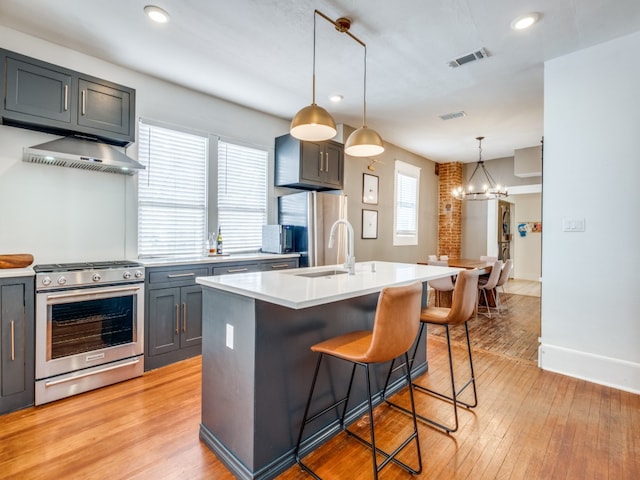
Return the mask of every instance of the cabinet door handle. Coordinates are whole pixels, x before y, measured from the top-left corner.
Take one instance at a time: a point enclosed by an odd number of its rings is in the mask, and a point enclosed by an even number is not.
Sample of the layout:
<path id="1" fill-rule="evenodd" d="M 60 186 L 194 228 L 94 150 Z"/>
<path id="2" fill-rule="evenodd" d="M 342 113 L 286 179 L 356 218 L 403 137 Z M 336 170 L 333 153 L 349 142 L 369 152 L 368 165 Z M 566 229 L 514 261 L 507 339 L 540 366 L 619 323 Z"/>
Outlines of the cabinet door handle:
<path id="1" fill-rule="evenodd" d="M 328 174 L 329 170 L 329 157 L 328 152 L 325 152 L 326 162 L 326 168 L 325 170 Z"/>
<path id="2" fill-rule="evenodd" d="M 186 303 L 183 303 L 183 332 L 186 332 L 187 330 L 187 307 Z"/>
<path id="3" fill-rule="evenodd" d="M 14 361 L 15 359 L 15 323 L 13 320 L 10 322 L 11 328 L 11 360 Z"/>
<path id="4" fill-rule="evenodd" d="M 180 320 L 179 315 L 179 305 L 177 304 L 175 304 L 176 324 L 175 329 L 175 333 L 178 334 L 179 334 L 179 324 Z"/>
<path id="5" fill-rule="evenodd" d="M 193 273 L 185 273 L 183 274 L 169 274 L 168 273 L 167 278 L 173 278 L 188 277 L 192 277 L 196 275 Z"/>
<path id="6" fill-rule="evenodd" d="M 319 166 L 320 172 L 323 172 L 323 153 L 324 152 L 320 151 L 319 160 Z"/>
<path id="7" fill-rule="evenodd" d="M 67 111 L 68 109 L 68 85 L 64 85 L 64 111 Z"/>
<path id="8" fill-rule="evenodd" d="M 289 267 L 289 264 L 285 263 L 281 264 L 271 265 L 271 269 L 285 269 Z"/>
<path id="9" fill-rule="evenodd" d="M 81 115 L 83 115 L 84 117 L 86 110 L 86 91 L 84 90 L 82 90 L 81 95 Z"/>
<path id="10" fill-rule="evenodd" d="M 227 273 L 236 273 L 249 271 L 249 269 L 247 268 L 239 268 L 235 269 L 229 269 L 228 268 Z"/>

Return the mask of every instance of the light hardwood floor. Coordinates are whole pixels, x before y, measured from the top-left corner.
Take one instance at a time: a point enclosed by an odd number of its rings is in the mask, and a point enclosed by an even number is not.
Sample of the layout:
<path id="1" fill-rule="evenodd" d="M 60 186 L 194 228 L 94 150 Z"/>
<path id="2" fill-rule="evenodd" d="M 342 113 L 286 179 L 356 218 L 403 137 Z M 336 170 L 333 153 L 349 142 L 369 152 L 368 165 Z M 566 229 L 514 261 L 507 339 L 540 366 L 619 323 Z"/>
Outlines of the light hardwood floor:
<path id="1" fill-rule="evenodd" d="M 506 293 L 530 296 L 541 297 L 541 283 L 537 281 L 514 279 L 509 279 L 504 286 L 504 289 Z"/>
<path id="2" fill-rule="evenodd" d="M 464 410 L 460 413 L 461 426 L 456 434 L 446 435 L 423 424 L 419 425 L 424 468 L 418 479 L 587 479 L 636 480 L 640 475 L 640 396 L 541 370 L 531 361 L 478 348 L 474 352 L 480 405 L 472 411 Z M 149 372 L 139 378 L 48 404 L 0 416 L 0 479 L 90 479 L 233 479 L 232 475 L 198 439 L 200 416 L 200 357 Z M 308 462 L 325 479 L 357 480 L 372 478 L 369 451 L 357 442 L 340 434 L 307 457 Z M 409 418 L 384 404 L 376 409 L 377 439 L 383 447 L 403 433 Z M 430 372 L 419 381 L 444 389 L 447 384 L 446 349 L 441 337 L 429 335 Z M 444 415 L 450 412 L 447 405 L 423 394 L 417 394 L 418 407 L 422 413 Z M 391 464 L 381 472 L 380 480 L 413 478 Z M 310 479 L 296 465 L 280 476 L 280 480 Z M 403 457 L 409 462 L 416 461 L 410 449 Z M 454 344 L 456 361 L 464 350 Z M 406 391 L 394 397 L 401 402 L 407 400 Z M 457 366 L 458 375 L 464 375 L 464 368 Z"/>

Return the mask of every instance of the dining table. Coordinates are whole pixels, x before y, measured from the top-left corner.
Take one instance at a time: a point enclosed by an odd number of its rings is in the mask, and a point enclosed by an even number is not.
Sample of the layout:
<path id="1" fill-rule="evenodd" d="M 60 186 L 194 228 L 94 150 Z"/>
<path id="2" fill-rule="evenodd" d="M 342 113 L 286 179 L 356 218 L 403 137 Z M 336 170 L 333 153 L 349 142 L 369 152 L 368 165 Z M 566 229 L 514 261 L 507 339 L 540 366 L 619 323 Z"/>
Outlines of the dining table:
<path id="1" fill-rule="evenodd" d="M 449 258 L 447 261 L 449 267 L 462 268 L 471 270 L 475 269 L 478 270 L 481 276 L 489 275 L 495 262 L 476 259 L 462 258 Z M 441 301 L 441 306 L 450 306 L 451 302 L 452 292 L 441 292 L 440 303 Z M 496 296 L 495 289 L 487 291 L 487 301 L 490 307 L 495 307 L 496 303 L 495 296 Z M 480 300 L 484 305 L 484 296 L 480 296 Z M 418 264 L 428 265 L 428 262 L 418 262 Z"/>

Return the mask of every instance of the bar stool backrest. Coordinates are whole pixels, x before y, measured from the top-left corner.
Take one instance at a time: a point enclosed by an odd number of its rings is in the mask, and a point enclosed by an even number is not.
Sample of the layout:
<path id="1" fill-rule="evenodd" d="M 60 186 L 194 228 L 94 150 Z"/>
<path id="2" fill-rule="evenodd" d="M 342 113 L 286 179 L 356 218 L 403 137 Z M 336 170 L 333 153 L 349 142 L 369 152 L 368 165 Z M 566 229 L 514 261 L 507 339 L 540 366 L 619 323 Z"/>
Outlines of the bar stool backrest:
<path id="1" fill-rule="evenodd" d="M 380 293 L 376 310 L 370 346 L 362 361 L 368 363 L 387 362 L 407 352 L 415 340 L 419 329 L 422 294 L 422 283 L 417 281 L 406 286 L 386 287 Z"/>
<path id="2" fill-rule="evenodd" d="M 452 325 L 466 322 L 474 314 L 476 305 L 479 274 L 477 270 L 465 270 L 458 273 L 456 283 L 454 288 L 451 307 L 445 323 Z"/>

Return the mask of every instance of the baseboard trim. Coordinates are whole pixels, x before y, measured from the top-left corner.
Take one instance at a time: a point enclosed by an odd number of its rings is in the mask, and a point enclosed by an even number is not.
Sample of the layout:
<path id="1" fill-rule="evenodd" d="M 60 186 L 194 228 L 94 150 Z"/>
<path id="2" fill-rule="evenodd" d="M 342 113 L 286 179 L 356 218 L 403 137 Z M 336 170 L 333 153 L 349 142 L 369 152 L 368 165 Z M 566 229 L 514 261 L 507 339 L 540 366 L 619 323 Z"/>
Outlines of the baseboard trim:
<path id="1" fill-rule="evenodd" d="M 548 344 L 542 341 L 539 348 L 539 367 L 545 370 L 565 375 L 636 394 L 640 394 L 640 364 L 619 359 L 594 354 Z"/>

